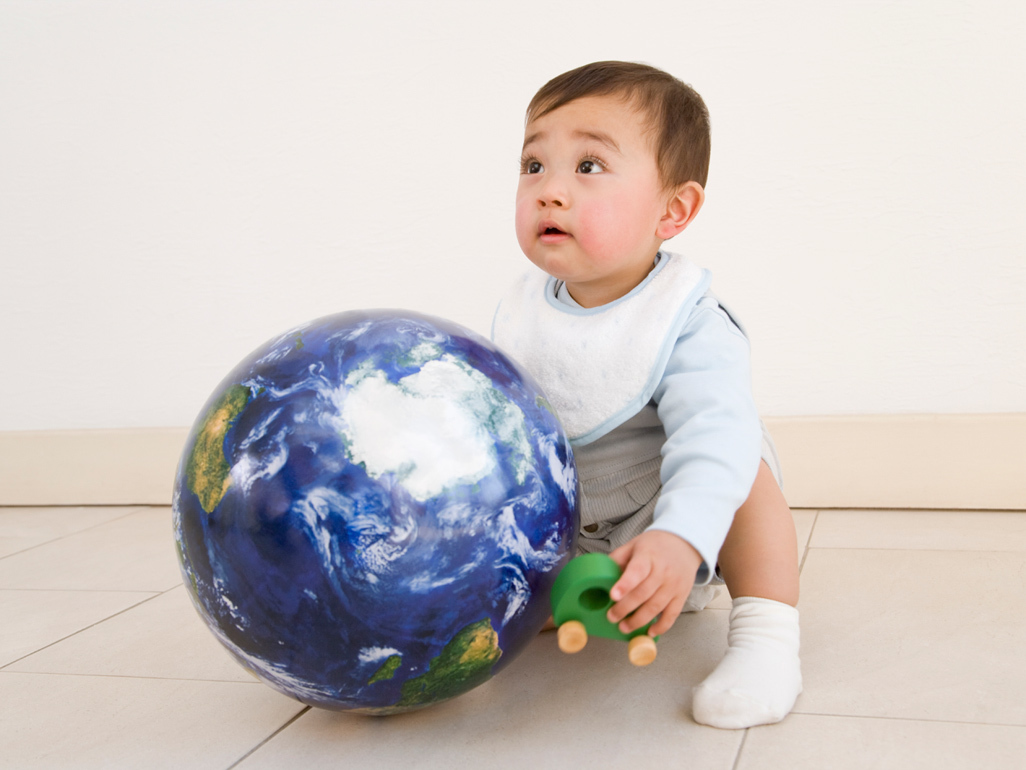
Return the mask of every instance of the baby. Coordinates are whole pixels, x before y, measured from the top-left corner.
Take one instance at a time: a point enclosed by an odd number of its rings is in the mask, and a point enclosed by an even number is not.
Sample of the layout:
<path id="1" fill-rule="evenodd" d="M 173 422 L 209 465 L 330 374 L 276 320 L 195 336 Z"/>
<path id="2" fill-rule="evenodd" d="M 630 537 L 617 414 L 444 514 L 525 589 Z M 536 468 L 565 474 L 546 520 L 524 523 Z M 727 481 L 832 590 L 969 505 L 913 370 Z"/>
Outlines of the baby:
<path id="1" fill-rule="evenodd" d="M 581 551 L 609 553 L 624 572 L 612 590 L 609 617 L 625 634 L 655 619 L 649 634 L 665 634 L 682 611 L 700 611 L 724 582 L 733 598 L 726 656 L 693 694 L 695 721 L 726 729 L 778 722 L 789 713 L 800 690 L 797 546 L 792 516 L 781 492 L 776 452 L 758 417 L 751 392 L 748 342 L 737 322 L 709 292 L 709 274 L 685 258 L 662 250 L 662 242 L 684 231 L 703 207 L 710 150 L 709 117 L 700 95 L 674 77 L 647 65 L 600 61 L 560 75 L 541 88 L 528 107 L 516 211 L 516 233 L 523 252 L 542 272 L 529 272 L 506 293 L 496 313 L 492 337 L 539 381 L 562 421 L 573 446 L 581 483 Z"/>

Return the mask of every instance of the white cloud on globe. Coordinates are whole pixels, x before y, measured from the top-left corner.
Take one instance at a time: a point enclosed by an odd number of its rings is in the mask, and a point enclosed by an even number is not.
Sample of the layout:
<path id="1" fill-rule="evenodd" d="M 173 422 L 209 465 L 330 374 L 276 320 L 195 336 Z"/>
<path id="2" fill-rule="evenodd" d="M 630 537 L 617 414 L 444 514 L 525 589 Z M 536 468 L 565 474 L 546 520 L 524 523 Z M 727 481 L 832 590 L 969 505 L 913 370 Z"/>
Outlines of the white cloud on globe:
<path id="1" fill-rule="evenodd" d="M 347 376 L 341 405 L 342 429 L 353 462 L 362 464 L 373 479 L 392 473 L 414 499 L 422 502 L 436 497 L 450 487 L 475 483 L 494 471 L 497 461 L 493 443 L 496 438 L 513 448 L 515 474 L 521 483 L 531 465 L 532 455 L 523 412 L 494 388 L 486 376 L 452 356 L 448 355 L 425 363 L 419 371 L 393 383 L 380 371 L 364 366 Z"/>
<path id="2" fill-rule="evenodd" d="M 359 661 L 364 664 L 368 664 L 382 662 L 393 656 L 401 655 L 400 651 L 394 648 L 388 647 L 371 647 L 362 649 L 358 653 Z"/>

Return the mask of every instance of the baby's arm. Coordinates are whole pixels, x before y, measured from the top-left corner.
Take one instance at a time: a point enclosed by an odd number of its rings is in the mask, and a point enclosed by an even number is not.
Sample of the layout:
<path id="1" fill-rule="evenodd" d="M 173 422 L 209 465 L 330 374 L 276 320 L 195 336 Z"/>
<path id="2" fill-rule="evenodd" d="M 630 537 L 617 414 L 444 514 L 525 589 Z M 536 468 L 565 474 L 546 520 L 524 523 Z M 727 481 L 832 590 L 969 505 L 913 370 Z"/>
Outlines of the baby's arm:
<path id="1" fill-rule="evenodd" d="M 659 616 L 659 620 L 648 630 L 650 635 L 657 636 L 669 630 L 680 614 L 693 586 L 697 571 L 703 560 L 701 556 L 687 541 L 672 533 L 650 529 L 609 554 L 624 572 L 609 593 L 615 604 L 608 612 L 610 622 L 619 623 L 620 632 L 628 633 L 643 626 Z"/>
<path id="2" fill-rule="evenodd" d="M 748 342 L 712 298 L 705 299 L 682 331 L 654 397 L 666 432 L 661 473 L 662 488 L 654 513 L 655 521 L 647 531 L 611 554 L 625 572 L 611 597 L 618 602 L 610 611 L 610 620 L 617 623 L 627 616 L 626 624 L 632 631 L 662 613 L 652 633 L 663 633 L 673 625 L 700 571 L 699 579 L 708 581 L 735 513 L 749 494 L 759 463 L 761 436 L 756 408 L 751 393 Z M 638 617 L 628 617 L 631 609 L 638 609 Z"/>

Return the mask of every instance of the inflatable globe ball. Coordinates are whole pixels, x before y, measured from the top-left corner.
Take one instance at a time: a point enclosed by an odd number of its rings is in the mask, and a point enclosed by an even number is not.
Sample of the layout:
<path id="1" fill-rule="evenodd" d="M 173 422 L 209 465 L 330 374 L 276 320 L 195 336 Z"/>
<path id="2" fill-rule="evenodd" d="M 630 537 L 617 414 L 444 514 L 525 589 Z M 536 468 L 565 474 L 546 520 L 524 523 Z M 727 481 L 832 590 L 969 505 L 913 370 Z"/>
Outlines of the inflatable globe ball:
<path id="1" fill-rule="evenodd" d="M 269 685 L 309 705 L 383 715 L 422 707 L 459 695 L 482 683 L 510 663 L 547 621 L 549 588 L 572 553 L 577 530 L 576 475 L 569 444 L 537 385 L 488 341 L 452 322 L 403 311 L 358 311 L 322 318 L 270 341 L 239 364 L 216 389 L 191 430 L 177 471 L 173 512 L 178 553 L 185 583 L 203 620 L 236 660 Z"/>

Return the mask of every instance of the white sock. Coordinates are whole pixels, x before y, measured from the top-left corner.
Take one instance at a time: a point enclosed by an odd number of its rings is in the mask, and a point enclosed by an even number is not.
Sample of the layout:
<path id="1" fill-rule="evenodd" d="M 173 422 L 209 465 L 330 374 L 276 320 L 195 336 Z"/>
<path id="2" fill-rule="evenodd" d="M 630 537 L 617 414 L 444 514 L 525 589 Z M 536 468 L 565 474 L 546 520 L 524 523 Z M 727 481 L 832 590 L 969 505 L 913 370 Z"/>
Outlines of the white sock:
<path id="1" fill-rule="evenodd" d="M 694 689 L 693 713 L 696 722 L 720 728 L 737 729 L 778 722 L 789 713 L 802 689 L 799 653 L 799 615 L 796 609 L 786 604 L 762 598 L 738 597 L 733 601 L 728 636 L 728 649 L 722 661 L 703 683 Z"/>

